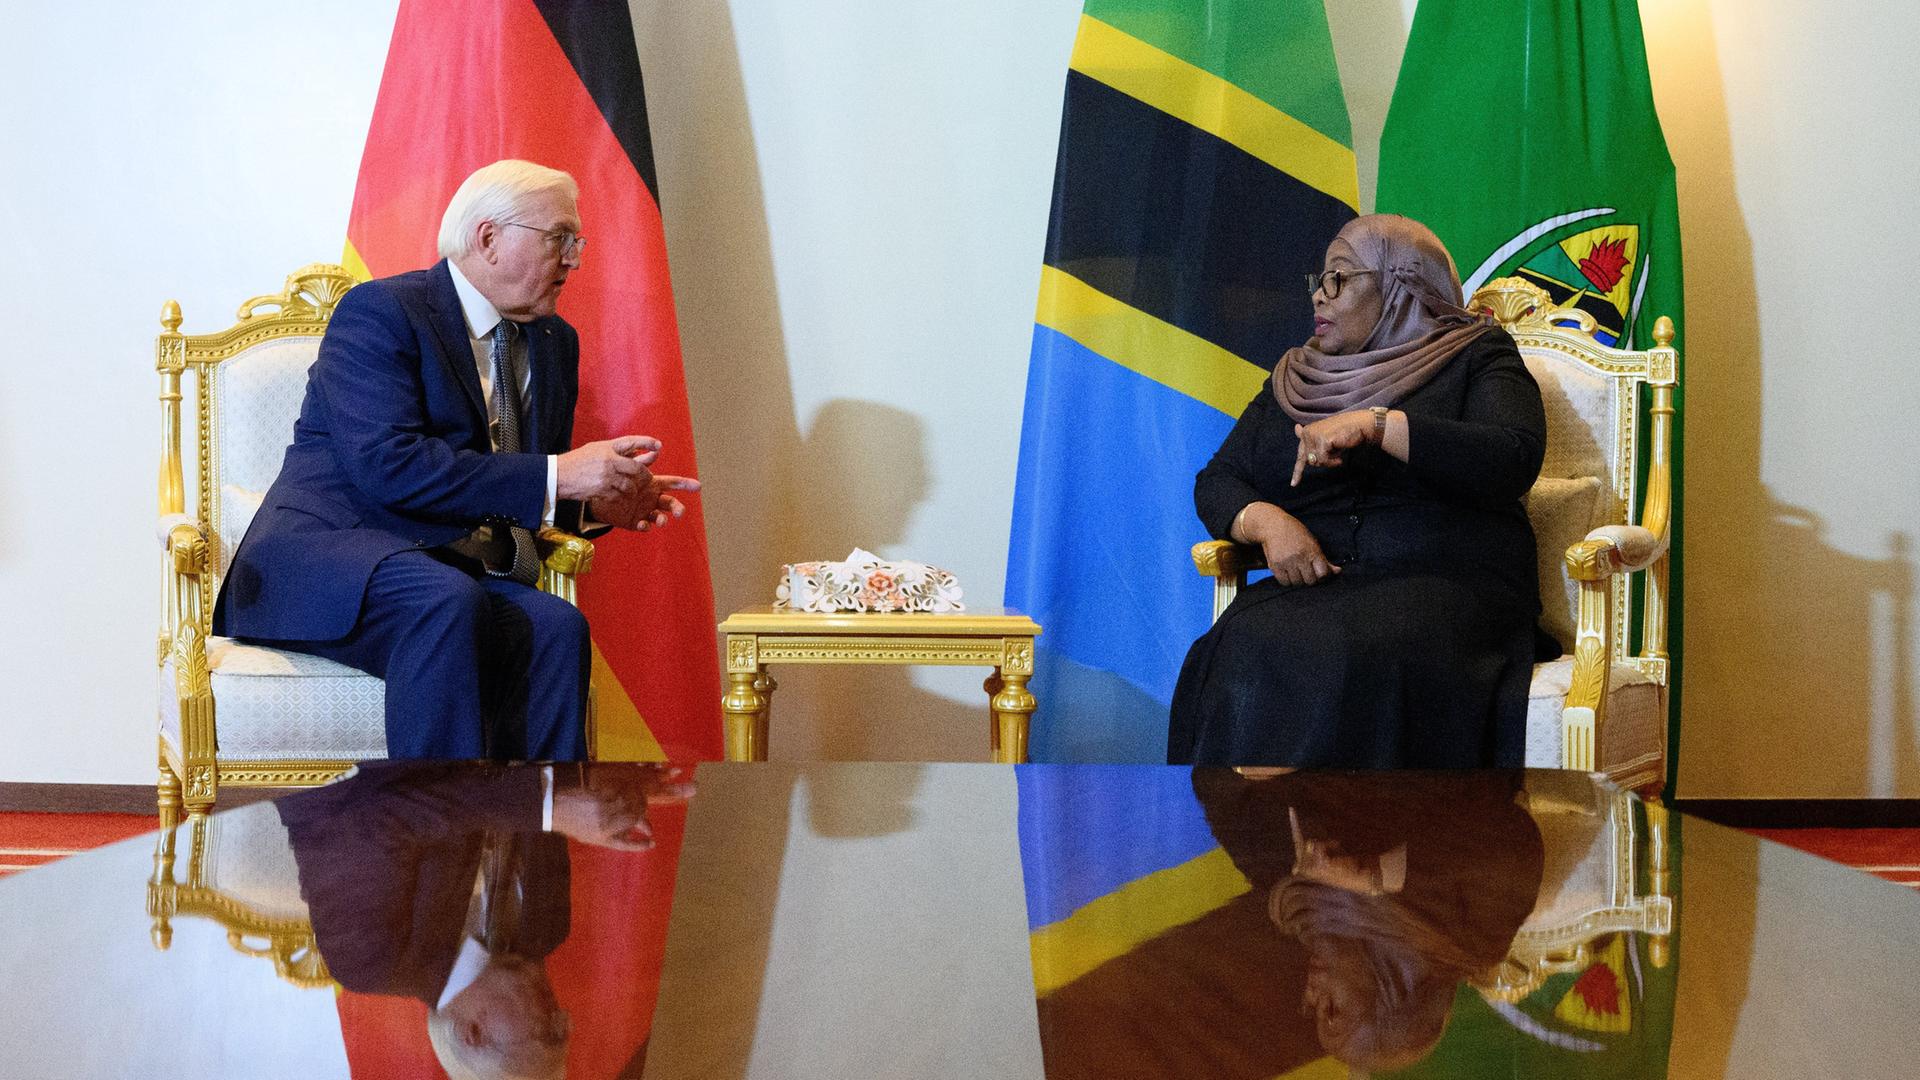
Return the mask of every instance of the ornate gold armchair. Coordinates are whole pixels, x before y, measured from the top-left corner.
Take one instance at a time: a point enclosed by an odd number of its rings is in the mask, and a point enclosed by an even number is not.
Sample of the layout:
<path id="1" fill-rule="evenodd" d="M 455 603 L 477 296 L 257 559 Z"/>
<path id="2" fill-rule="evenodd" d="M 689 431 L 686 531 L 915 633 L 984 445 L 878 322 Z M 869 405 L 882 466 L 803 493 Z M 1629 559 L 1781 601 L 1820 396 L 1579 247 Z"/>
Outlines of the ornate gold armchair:
<path id="1" fill-rule="evenodd" d="M 154 873 L 146 889 L 153 945 L 163 951 L 171 946 L 174 918 L 184 916 L 210 919 L 224 928 L 229 945 L 242 954 L 271 960 L 279 977 L 301 988 L 330 988 L 335 984 L 317 948 L 307 906 L 299 892 L 298 869 L 287 833 L 272 805 L 261 803 L 215 815 L 195 815 L 188 823 L 162 830 L 156 847 Z M 176 874 L 176 841 L 184 833 L 188 848 L 187 874 L 183 881 Z"/>
<path id="2" fill-rule="evenodd" d="M 180 305 L 165 303 L 156 348 L 162 422 L 158 525 L 163 581 L 159 638 L 159 811 L 163 830 L 173 827 L 182 804 L 197 818 L 214 805 L 219 785 L 278 786 L 322 784 L 358 760 L 385 758 L 383 681 L 328 660 L 210 636 L 211 616 L 221 577 L 278 470 L 302 401 L 307 374 L 334 306 L 355 281 L 340 265 L 311 264 L 290 275 L 282 292 L 244 302 L 232 327 L 207 335 L 182 334 Z M 552 528 L 541 530 L 542 588 L 574 602 L 576 576 L 591 566 L 591 543 Z M 192 387 L 192 443 L 182 448 L 183 385 Z"/>
<path id="3" fill-rule="evenodd" d="M 1653 348 L 1638 352 L 1613 348 L 1596 341 L 1592 317 L 1578 309 L 1555 308 L 1546 292 L 1519 278 L 1503 278 L 1479 289 L 1468 306 L 1493 315 L 1512 334 L 1544 397 L 1549 438 L 1540 479 L 1527 500 L 1541 555 L 1542 623 L 1569 655 L 1535 667 L 1529 694 L 1526 766 L 1601 771 L 1620 785 L 1657 793 L 1664 784 L 1666 767 L 1667 593 L 1669 526 L 1673 487 L 1671 452 L 1677 361 L 1671 320 L 1656 321 Z M 1263 566 L 1259 548 L 1209 540 L 1193 546 L 1192 559 L 1201 574 L 1215 578 L 1214 618 L 1226 609 L 1249 572 Z M 1632 590 L 1637 575 L 1644 589 L 1638 653 L 1629 648 Z M 1650 421 L 1643 433 L 1637 413 L 1643 386 L 1650 391 Z M 1646 441 L 1644 501 L 1636 507 L 1642 439 Z"/>

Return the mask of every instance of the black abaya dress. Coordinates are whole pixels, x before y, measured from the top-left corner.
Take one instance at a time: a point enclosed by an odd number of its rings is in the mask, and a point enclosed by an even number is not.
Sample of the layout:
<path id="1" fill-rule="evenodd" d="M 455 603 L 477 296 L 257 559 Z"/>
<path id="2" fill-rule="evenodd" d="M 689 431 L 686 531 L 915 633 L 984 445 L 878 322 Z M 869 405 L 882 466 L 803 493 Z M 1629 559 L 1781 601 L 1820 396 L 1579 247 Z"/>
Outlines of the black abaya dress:
<path id="1" fill-rule="evenodd" d="M 1542 399 L 1509 334 L 1497 327 L 1471 343 L 1431 380 L 1393 406 L 1407 415 L 1410 459 L 1403 464 L 1370 445 L 1350 454 L 1340 468 L 1308 468 L 1299 488 L 1288 487 L 1298 448 L 1294 425 L 1266 386 L 1250 403 L 1218 452 L 1196 478 L 1195 505 L 1210 534 L 1225 539 L 1235 515 L 1252 501 L 1270 501 L 1302 521 L 1341 572 L 1311 586 L 1285 587 L 1268 578 L 1246 587 L 1186 658 L 1173 698 L 1168 741 L 1169 763 L 1370 768 L 1460 768 L 1521 765 L 1539 602 L 1534 539 L 1522 501 L 1542 466 L 1546 431 Z"/>

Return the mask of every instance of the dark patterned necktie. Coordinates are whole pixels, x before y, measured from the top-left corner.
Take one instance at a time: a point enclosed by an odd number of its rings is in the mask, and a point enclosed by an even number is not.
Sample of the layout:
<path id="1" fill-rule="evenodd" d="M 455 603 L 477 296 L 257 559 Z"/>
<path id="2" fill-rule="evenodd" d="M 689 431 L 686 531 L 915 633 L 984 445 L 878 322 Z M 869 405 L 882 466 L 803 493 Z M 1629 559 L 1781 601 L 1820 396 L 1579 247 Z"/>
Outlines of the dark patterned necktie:
<path id="1" fill-rule="evenodd" d="M 510 320 L 502 319 L 491 335 L 492 388 L 497 422 L 497 451 L 508 453 L 522 452 L 521 409 L 518 372 L 511 346 L 517 327 Z M 510 527 L 513 555 L 510 569 L 495 576 L 505 576 L 531 586 L 538 581 L 540 566 L 531 531 L 518 525 Z"/>

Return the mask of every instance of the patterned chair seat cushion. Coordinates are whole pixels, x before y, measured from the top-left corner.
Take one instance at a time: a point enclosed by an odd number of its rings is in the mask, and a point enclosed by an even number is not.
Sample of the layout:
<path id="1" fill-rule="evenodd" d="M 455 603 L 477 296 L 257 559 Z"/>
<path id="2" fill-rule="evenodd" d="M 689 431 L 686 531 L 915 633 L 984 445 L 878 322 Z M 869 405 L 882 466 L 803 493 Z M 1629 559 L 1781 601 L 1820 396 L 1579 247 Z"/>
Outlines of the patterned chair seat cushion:
<path id="1" fill-rule="evenodd" d="M 1596 761 L 1603 764 L 1618 759 L 1628 748 L 1664 745 L 1663 719 L 1658 686 L 1637 668 L 1627 665 L 1612 666 L 1603 744 L 1596 747 Z M 1563 761 L 1563 725 L 1562 712 L 1571 684 L 1574 662 L 1570 656 L 1535 665 L 1529 693 L 1525 766 L 1532 768 L 1560 768 Z"/>
<path id="2" fill-rule="evenodd" d="M 208 643 L 209 668 L 217 712 L 218 759 L 224 761 L 291 759 L 354 760 L 378 759 L 387 757 L 384 729 L 384 681 L 327 659 L 214 637 Z M 169 658 L 160 671 L 159 691 L 161 736 L 178 747 L 180 727 L 173 659 Z"/>

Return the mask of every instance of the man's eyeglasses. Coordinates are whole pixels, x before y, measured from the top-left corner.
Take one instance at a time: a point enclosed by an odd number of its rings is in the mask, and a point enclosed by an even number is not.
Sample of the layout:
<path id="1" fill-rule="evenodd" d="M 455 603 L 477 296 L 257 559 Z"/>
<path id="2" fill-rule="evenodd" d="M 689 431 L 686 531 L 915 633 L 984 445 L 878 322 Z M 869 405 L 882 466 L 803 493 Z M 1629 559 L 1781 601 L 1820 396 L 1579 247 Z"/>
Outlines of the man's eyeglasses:
<path id="1" fill-rule="evenodd" d="M 563 229 L 545 229 L 517 222 L 505 222 L 504 225 L 526 229 L 542 234 L 550 250 L 556 250 L 563 259 L 581 254 L 586 246 L 586 238 L 579 233 Z"/>
<path id="2" fill-rule="evenodd" d="M 1333 270 L 1317 273 L 1310 272 L 1305 275 L 1307 284 L 1311 293 L 1316 291 L 1323 292 L 1329 300 L 1337 298 L 1346 279 L 1355 276 L 1376 273 L 1374 270 L 1363 269 L 1361 270 Z"/>

